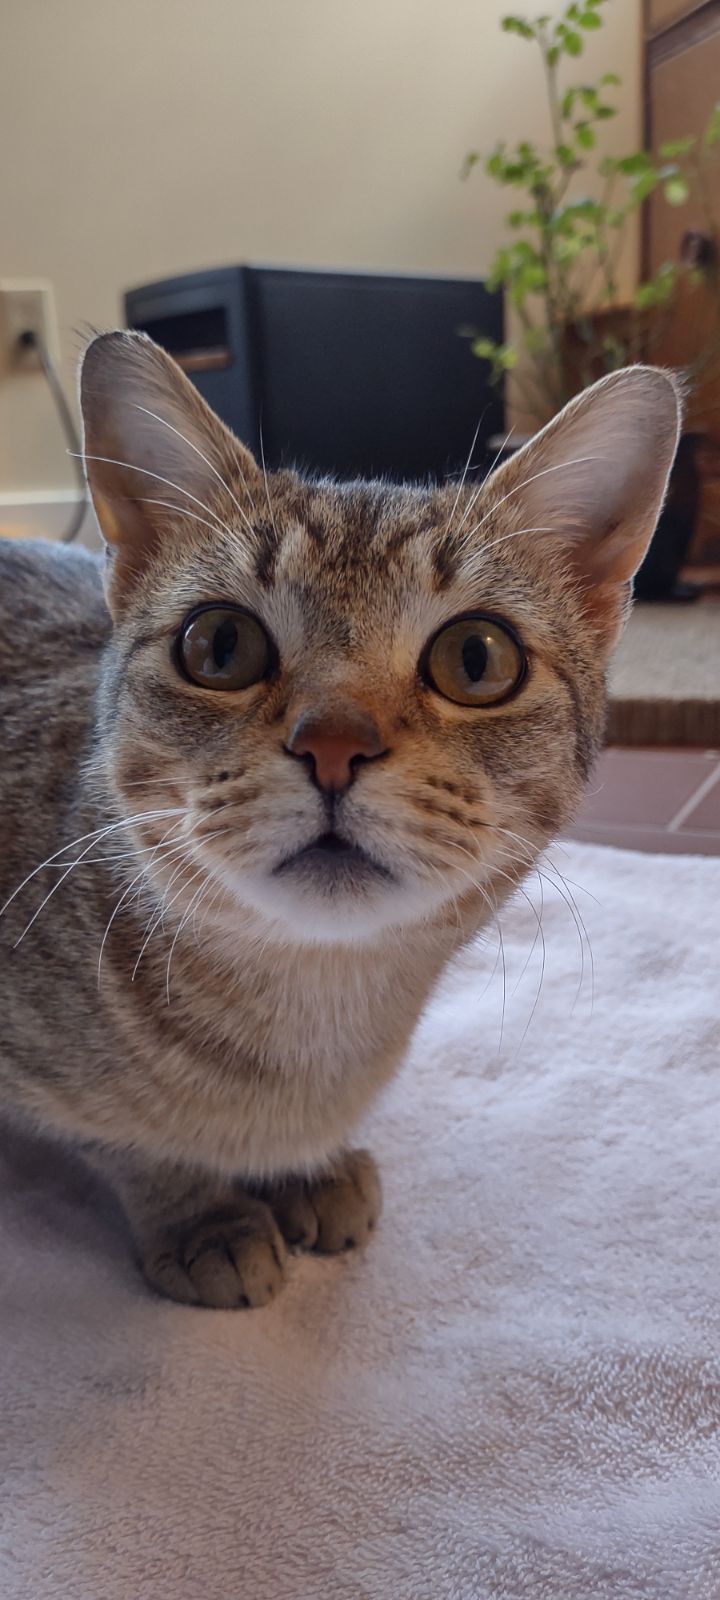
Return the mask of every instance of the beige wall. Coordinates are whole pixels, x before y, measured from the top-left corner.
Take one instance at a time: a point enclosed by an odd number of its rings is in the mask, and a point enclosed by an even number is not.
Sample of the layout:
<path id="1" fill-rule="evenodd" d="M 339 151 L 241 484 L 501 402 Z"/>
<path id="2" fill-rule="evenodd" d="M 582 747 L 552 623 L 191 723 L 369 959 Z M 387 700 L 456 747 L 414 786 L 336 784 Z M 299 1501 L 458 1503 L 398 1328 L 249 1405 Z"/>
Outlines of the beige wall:
<path id="1" fill-rule="evenodd" d="M 68 385 L 83 325 L 108 326 L 119 321 L 122 289 L 158 276 L 239 261 L 482 274 L 497 241 L 508 198 L 477 173 L 467 185 L 458 181 L 459 164 L 469 146 L 489 147 L 497 137 L 542 137 L 546 130 L 542 86 L 533 48 L 497 29 L 508 0 L 4 0 L 0 30 L 0 277 L 45 276 L 54 283 Z M 70 484 L 72 480 L 42 379 L 28 375 L 0 381 L 0 492 Z M 622 116 L 608 126 L 616 151 L 636 143 L 639 124 L 639 0 L 608 0 L 605 30 L 590 37 L 587 73 L 620 68 L 625 80 Z"/>

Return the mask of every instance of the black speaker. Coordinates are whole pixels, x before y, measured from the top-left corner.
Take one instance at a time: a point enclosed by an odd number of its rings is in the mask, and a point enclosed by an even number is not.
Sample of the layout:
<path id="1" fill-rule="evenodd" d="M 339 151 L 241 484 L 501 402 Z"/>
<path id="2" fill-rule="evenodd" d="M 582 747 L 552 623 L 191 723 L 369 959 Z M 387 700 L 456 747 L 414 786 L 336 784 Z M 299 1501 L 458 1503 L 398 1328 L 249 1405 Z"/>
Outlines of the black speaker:
<path id="1" fill-rule="evenodd" d="M 132 290 L 124 297 L 127 325 L 147 332 L 176 359 L 222 418 L 258 456 L 262 442 L 267 465 L 293 464 L 314 474 L 331 473 L 341 478 L 387 476 L 395 480 L 442 479 L 463 466 L 478 428 L 476 461 L 482 460 L 485 441 L 504 426 L 502 396 L 488 386 L 483 365 L 472 355 L 467 330 L 503 339 L 502 299 L 477 280 L 328 272 L 240 266 L 178 277 Z"/>

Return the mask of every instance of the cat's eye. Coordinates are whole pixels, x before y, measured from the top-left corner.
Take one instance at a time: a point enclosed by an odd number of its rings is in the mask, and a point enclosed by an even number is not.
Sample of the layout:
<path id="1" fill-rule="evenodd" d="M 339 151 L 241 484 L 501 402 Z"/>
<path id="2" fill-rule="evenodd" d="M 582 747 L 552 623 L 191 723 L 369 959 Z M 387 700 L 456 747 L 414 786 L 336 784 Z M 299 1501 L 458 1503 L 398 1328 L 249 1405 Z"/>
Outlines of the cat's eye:
<path id="1" fill-rule="evenodd" d="M 177 657 L 184 675 L 193 683 L 207 689 L 231 691 L 241 690 L 256 684 L 268 676 L 275 663 L 274 648 L 263 626 L 255 616 L 231 605 L 212 605 L 193 611 L 183 624 L 177 642 Z"/>
<path id="2" fill-rule="evenodd" d="M 526 674 L 526 657 L 521 643 L 509 625 L 489 617 L 471 616 L 452 621 L 431 640 L 421 664 L 424 675 L 432 687 L 445 698 L 459 705 L 483 708 L 496 705 L 507 699 L 520 688 Z"/>

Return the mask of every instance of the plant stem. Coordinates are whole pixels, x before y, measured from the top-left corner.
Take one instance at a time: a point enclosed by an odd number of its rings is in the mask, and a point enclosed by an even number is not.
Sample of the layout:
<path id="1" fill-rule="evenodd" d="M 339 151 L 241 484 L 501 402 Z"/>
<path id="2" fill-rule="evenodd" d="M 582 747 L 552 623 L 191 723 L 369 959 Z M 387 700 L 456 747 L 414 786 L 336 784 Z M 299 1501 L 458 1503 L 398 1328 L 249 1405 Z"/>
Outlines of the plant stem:
<path id="1" fill-rule="evenodd" d="M 563 144 L 563 136 L 562 117 L 557 88 L 557 69 L 549 55 L 550 46 L 548 40 L 546 26 L 539 26 L 537 34 L 537 39 L 541 52 L 545 74 L 549 109 L 554 141 L 556 148 Z"/>
<path id="2" fill-rule="evenodd" d="M 617 302 L 617 283 L 615 277 L 615 271 L 624 239 L 625 229 L 618 229 L 615 254 L 611 249 L 608 235 L 607 214 L 616 184 L 616 173 L 610 173 L 606 178 L 600 204 L 603 216 L 602 226 L 596 222 L 597 260 L 585 285 L 583 299 L 588 303 L 597 274 L 601 273 L 609 306 Z"/>
<path id="3" fill-rule="evenodd" d="M 546 297 L 548 334 L 553 354 L 555 380 L 551 392 L 554 402 L 561 405 L 570 397 L 571 387 L 568 380 L 563 342 L 563 329 L 570 316 L 569 306 L 572 296 L 565 264 L 558 261 L 553 248 L 553 223 L 568 189 L 573 170 L 562 164 L 560 177 L 554 188 L 548 187 L 535 195 L 540 224 L 540 252 L 546 276 Z M 558 90 L 557 66 L 550 54 L 550 47 L 546 27 L 542 24 L 538 27 L 537 40 L 543 61 L 550 118 L 555 146 L 556 160 L 561 161 L 558 152 L 564 143 L 563 115 Z"/>

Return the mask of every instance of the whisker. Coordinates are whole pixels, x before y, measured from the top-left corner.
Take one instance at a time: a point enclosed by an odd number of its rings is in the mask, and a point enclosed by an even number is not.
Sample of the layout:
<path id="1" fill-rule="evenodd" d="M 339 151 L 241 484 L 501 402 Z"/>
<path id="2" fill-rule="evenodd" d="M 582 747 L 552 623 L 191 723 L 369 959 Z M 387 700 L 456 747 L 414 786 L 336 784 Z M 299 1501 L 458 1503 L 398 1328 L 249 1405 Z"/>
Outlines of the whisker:
<path id="1" fill-rule="evenodd" d="M 539 914 L 529 895 L 520 884 L 518 887 L 535 915 L 537 926 L 531 947 L 513 991 L 513 997 L 518 992 L 532 959 L 539 937 L 542 941 L 542 948 L 543 952 L 541 982 L 544 974 L 545 964 L 546 944 L 542 927 L 542 917 L 544 909 L 544 892 L 542 880 L 538 878 L 541 902 Z"/>
<path id="2" fill-rule="evenodd" d="M 591 942 L 586 925 L 569 886 L 571 882 L 549 858 L 540 856 L 540 863 L 535 869 L 542 892 L 542 877 L 565 902 L 575 922 L 581 950 L 581 971 L 579 983 L 572 1010 L 576 1008 L 584 982 L 585 968 L 585 945 L 587 945 L 591 974 L 591 1016 L 594 1008 L 595 981 L 594 956 Z M 493 825 L 496 832 L 502 833 L 524 846 L 534 855 L 536 847 L 528 840 L 510 830 Z M 594 901 L 596 899 L 589 891 L 582 891 L 588 893 Z M 528 859 L 526 865 L 529 866 L 533 863 Z M 573 885 L 581 890 L 583 886 Z M 548 871 L 542 871 L 543 865 Z"/>
<path id="3" fill-rule="evenodd" d="M 98 960 L 97 975 L 97 985 L 100 989 L 102 959 L 107 939 L 116 917 L 136 884 L 141 880 L 147 877 L 146 867 L 144 864 L 140 870 L 125 889 L 117 901 L 108 921 L 102 938 Z"/>
<path id="4" fill-rule="evenodd" d="M 89 838 L 91 842 L 79 857 L 75 858 L 64 872 L 37 909 L 13 948 L 21 942 L 49 900 L 69 875 L 71 871 L 83 861 L 99 841 L 118 829 L 161 817 L 173 815 L 185 815 L 184 808 L 175 808 L 135 814 L 102 829 L 97 829 L 61 846 L 58 850 L 32 870 L 13 892 L 0 909 L 0 915 L 4 914 L 12 902 L 25 886 L 45 867 L 52 864 L 67 850 Z"/>
<path id="5" fill-rule="evenodd" d="M 92 866 L 106 864 L 113 864 L 128 860 L 134 860 L 145 855 L 153 855 L 175 847 L 176 842 L 168 838 L 168 834 L 175 832 L 182 823 L 177 823 L 173 828 L 168 830 L 161 840 L 156 844 L 129 850 L 102 854 L 95 857 L 87 856 L 81 864 L 78 858 L 73 858 L 72 863 L 53 863 L 57 865 L 75 865 Z"/>
<path id="6" fill-rule="evenodd" d="M 502 1051 L 505 1021 L 507 993 L 507 969 L 503 934 L 499 918 L 497 904 L 491 899 L 488 888 L 484 886 L 465 869 L 458 867 L 455 862 L 453 870 L 460 871 L 468 879 L 472 887 L 481 897 L 490 910 L 497 930 L 499 945 L 494 968 L 487 986 L 491 983 L 498 965 L 498 959 L 502 958 L 503 989 L 502 1008 L 498 1052 Z M 477 861 L 467 849 L 451 839 L 445 839 L 446 847 L 461 851 L 469 856 L 476 866 L 483 866 L 481 862 Z"/>
<path id="7" fill-rule="evenodd" d="M 511 428 L 496 455 L 488 471 L 476 488 L 474 493 L 471 497 L 455 532 L 459 533 L 491 476 L 515 429 Z"/>
<path id="8" fill-rule="evenodd" d="M 485 412 L 482 412 L 478 421 L 464 468 L 458 486 L 454 502 L 445 527 L 445 532 L 449 531 L 465 484 L 479 434 Z"/>
<path id="9" fill-rule="evenodd" d="M 174 833 L 181 824 L 177 823 L 164 834 L 157 844 L 116 853 L 87 858 L 85 865 L 92 865 L 108 862 L 118 862 L 132 859 L 147 854 L 156 855 L 163 848 L 174 848 L 173 840 L 168 840 L 168 835 Z M 192 822 L 185 841 L 201 842 L 203 836 L 196 833 L 197 829 L 224 808 L 223 804 L 218 804 Z M 187 818 L 187 813 L 183 812 L 183 818 Z M 169 846 L 164 846 L 167 839 Z M 153 866 L 151 860 L 149 867 Z M 213 837 L 212 832 L 208 837 Z"/>
<path id="10" fill-rule="evenodd" d="M 492 908 L 481 883 L 476 880 L 463 868 L 457 868 L 456 863 L 446 863 L 464 875 L 470 882 L 472 887 L 480 896 L 484 904 L 493 915 Z M 446 872 L 428 862 L 424 862 L 424 870 L 439 880 L 443 886 L 447 888 L 447 881 Z M 448 903 L 452 905 L 455 912 L 457 931 L 462 933 L 459 915 L 458 901 L 466 891 L 464 887 L 451 896 Z M 500 947 L 498 942 L 495 963 L 486 987 L 483 993 L 487 992 L 498 965 L 500 953 Z M 478 935 L 484 931 L 485 925 L 476 931 Z"/>
<path id="11" fill-rule="evenodd" d="M 137 409 L 157 421 L 173 433 L 195 453 L 210 470 L 240 514 L 253 536 L 255 531 L 240 503 L 227 483 L 214 465 L 202 451 L 175 427 L 164 418 L 138 403 L 135 403 Z M 238 461 L 236 465 L 257 516 L 252 495 L 242 470 Z"/>
<path id="12" fill-rule="evenodd" d="M 47 894 L 27 924 L 25 928 L 13 945 L 13 950 L 17 949 L 28 933 L 45 907 L 73 871 L 85 858 L 94 847 L 94 843 L 91 843 L 80 857 L 70 863 L 57 882 Z"/>
<path id="13" fill-rule="evenodd" d="M 149 863 L 143 863 L 139 872 L 135 875 L 118 900 L 112 912 L 105 929 L 101 943 L 98 961 L 97 978 L 98 990 L 100 986 L 102 960 L 105 947 L 112 925 L 121 908 L 131 893 L 136 883 L 148 876 L 148 871 L 152 866 L 154 860 L 169 834 L 174 833 L 181 824 L 176 823 L 168 829 L 158 845 L 154 847 L 153 854 Z M 186 853 L 188 848 L 186 839 L 179 843 L 168 840 L 168 850 L 163 853 L 165 862 L 170 860 L 176 852 Z"/>
<path id="14" fill-rule="evenodd" d="M 120 787 L 123 789 L 131 787 L 144 787 L 153 788 L 157 786 L 162 786 L 175 784 L 179 781 L 175 778 L 153 778 L 151 779 L 144 779 L 124 781 Z"/>
<path id="15" fill-rule="evenodd" d="M 573 1007 L 574 1012 L 581 994 L 585 969 L 585 945 L 586 943 L 590 963 L 591 983 L 591 994 L 590 1013 L 592 1017 L 594 1009 L 595 985 L 595 973 L 594 954 L 586 925 L 573 896 L 562 875 L 557 868 L 552 868 L 555 874 L 560 880 L 564 888 L 552 879 L 547 880 L 566 903 L 575 923 L 581 948 L 581 977 Z"/>
<path id="16" fill-rule="evenodd" d="M 586 925 L 569 886 L 572 880 L 567 879 L 556 865 L 547 856 L 541 858 L 536 870 L 539 880 L 543 877 L 565 902 L 575 922 L 581 949 L 581 972 L 579 985 L 573 1006 L 574 1010 L 578 1002 L 584 980 L 585 960 L 585 944 L 587 948 L 591 970 L 591 1015 L 594 1007 L 595 978 L 594 965 L 594 954 Z M 534 854 L 535 847 L 527 840 L 509 830 L 498 826 L 494 830 L 513 839 L 519 844 L 523 845 Z M 586 892 L 592 900 L 596 900 L 590 891 L 584 891 L 581 885 L 573 885 L 582 892 Z M 555 877 L 550 877 L 547 873 L 552 873 Z M 548 871 L 542 871 L 543 865 Z M 532 864 L 528 859 L 527 866 Z M 560 883 L 554 882 L 559 879 Z"/>
<path id="17" fill-rule="evenodd" d="M 482 544 L 479 548 L 479 553 L 484 556 L 506 543 L 521 537 L 526 537 L 536 534 L 547 533 L 552 534 L 558 531 L 556 526 L 535 526 L 514 531 L 495 540 L 488 544 Z M 471 534 L 476 530 L 470 530 Z"/>
<path id="18" fill-rule="evenodd" d="M 547 949 L 542 923 L 544 907 L 544 892 L 542 880 L 538 878 L 541 899 L 539 915 L 529 896 L 525 896 L 537 918 L 537 930 L 529 953 L 524 965 L 516 986 L 517 991 L 531 962 L 539 936 L 542 945 L 541 968 L 532 1008 L 518 1048 L 522 1048 L 535 1016 L 539 1003 L 546 970 L 546 963 Z"/>
<path id="19" fill-rule="evenodd" d="M 68 452 L 68 454 L 84 461 L 94 461 L 118 466 L 126 470 L 137 472 L 164 484 L 180 494 L 184 495 L 201 509 L 212 516 L 211 508 L 188 490 L 156 472 L 116 458 L 109 458 L 104 456 L 73 452 Z M 219 530 L 225 532 L 232 540 L 237 536 L 228 525 L 218 520 Z"/>
<path id="20" fill-rule="evenodd" d="M 559 868 L 551 861 L 549 857 L 544 856 L 544 863 L 561 878 L 566 885 L 570 885 L 579 892 L 591 899 L 596 906 L 601 907 L 602 903 L 587 887 L 578 883 L 574 880 L 561 873 Z M 557 849 L 557 843 L 552 847 Z"/>
<path id="21" fill-rule="evenodd" d="M 133 969 L 130 982 L 134 982 L 143 956 L 157 928 L 164 925 L 164 918 L 189 884 L 183 883 L 172 899 L 168 902 L 167 897 L 173 884 L 184 866 L 193 864 L 192 848 L 188 848 L 185 857 L 174 870 L 165 889 L 159 909 L 154 907 L 148 920 L 151 925 L 147 931 Z M 229 829 L 219 829 L 204 837 L 205 842 L 232 831 Z M 199 846 L 204 840 L 195 838 L 189 841 L 190 847 L 194 844 Z M 204 867 L 198 871 L 205 871 Z"/>
<path id="22" fill-rule="evenodd" d="M 196 513 L 167 501 L 156 497 L 137 496 L 137 502 L 160 506 L 172 511 L 179 515 L 190 519 L 211 529 L 215 533 L 228 532 L 221 524 L 200 516 Z"/>
<path id="23" fill-rule="evenodd" d="M 529 866 L 537 855 L 539 847 L 537 842 L 528 839 L 511 830 L 493 822 L 486 824 L 494 832 L 511 838 L 518 843 L 526 847 L 530 851 Z M 567 848 L 556 838 L 551 844 L 545 847 L 547 849 L 551 848 L 565 854 L 569 853 Z M 552 865 L 547 857 L 548 864 Z"/>
<path id="24" fill-rule="evenodd" d="M 213 879 L 209 879 L 205 901 L 201 899 L 193 912 L 191 920 L 191 932 L 196 946 L 199 950 L 199 932 L 197 920 L 198 914 L 201 910 L 210 896 L 210 891 L 213 886 Z M 221 884 L 216 886 L 216 891 L 212 898 L 216 902 L 223 886 Z"/>
<path id="25" fill-rule="evenodd" d="M 259 417 L 259 434 L 261 461 L 263 474 L 265 493 L 270 517 L 273 530 L 277 540 L 278 534 L 273 508 L 269 491 L 268 478 L 264 447 L 264 442 L 262 424 L 262 416 Z"/>
<path id="26" fill-rule="evenodd" d="M 171 945 L 166 970 L 166 991 L 167 1005 L 170 1006 L 170 971 L 173 954 L 181 933 L 189 918 L 193 908 L 201 896 L 207 891 L 207 879 L 205 875 L 205 869 L 201 867 L 184 887 L 188 889 L 198 876 L 203 876 L 204 880 L 201 884 L 199 889 L 192 898 L 180 921 Z"/>
<path id="27" fill-rule="evenodd" d="M 464 537 L 461 545 L 465 546 L 470 538 L 479 531 L 486 523 L 506 502 L 544 476 L 579 465 L 596 462 L 605 458 L 587 456 L 555 464 L 536 473 L 513 488 L 491 506 L 483 518 Z"/>
<path id="28" fill-rule="evenodd" d="M 502 981 L 503 985 L 502 994 L 502 1009 L 498 1053 L 501 1052 L 503 1043 L 506 1011 L 507 991 L 507 971 L 504 940 L 502 929 L 497 912 L 497 908 L 495 908 L 499 941 L 500 945 L 502 965 Z"/>
<path id="29" fill-rule="evenodd" d="M 169 904 L 166 904 L 168 894 L 175 880 L 185 865 L 189 865 L 192 859 L 188 851 L 172 874 L 163 895 L 159 910 L 154 906 L 148 919 L 149 929 L 146 933 L 133 969 L 130 983 L 134 982 L 144 953 L 157 928 L 162 924 L 165 913 L 182 893 L 185 885 L 181 886 Z"/>
<path id="30" fill-rule="evenodd" d="M 69 860 L 61 859 L 49 864 L 59 869 L 64 867 L 75 866 L 83 868 L 107 864 L 113 864 L 125 861 L 134 861 L 140 856 L 160 851 L 162 845 L 158 844 L 127 851 L 88 856 L 82 859 L 76 857 Z M 169 849 L 174 848 L 174 842 L 169 840 L 167 845 L 163 847 L 163 853 Z"/>
<path id="31" fill-rule="evenodd" d="M 542 922 L 542 914 L 544 907 L 544 893 L 541 879 L 538 874 L 541 898 L 541 909 L 540 914 L 522 884 L 496 864 L 490 864 L 487 869 L 493 877 L 499 876 L 507 880 L 513 892 L 521 895 L 534 916 L 537 926 L 532 944 L 520 975 L 515 984 L 511 998 L 517 993 L 531 961 L 539 939 L 542 944 L 542 958 L 540 974 L 531 1010 L 517 1050 L 522 1048 L 537 1010 L 545 974 L 547 948 Z M 501 954 L 503 958 L 503 1024 L 505 1013 L 505 992 L 506 974 L 504 944 L 502 940 L 502 931 L 495 904 L 493 910 L 499 938 L 499 943 L 494 966 L 484 990 L 484 995 L 492 984 Z M 485 894 L 482 884 L 466 870 L 453 864 L 455 870 L 461 871 L 468 879 L 473 889 L 480 893 L 486 904 L 490 906 L 489 896 Z M 473 860 L 472 853 L 455 841 L 449 838 L 444 841 L 448 848 L 461 851 Z M 502 1048 L 503 1028 L 501 1024 L 499 1048 Z M 477 866 L 485 865 L 477 860 Z"/>

